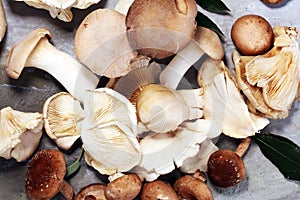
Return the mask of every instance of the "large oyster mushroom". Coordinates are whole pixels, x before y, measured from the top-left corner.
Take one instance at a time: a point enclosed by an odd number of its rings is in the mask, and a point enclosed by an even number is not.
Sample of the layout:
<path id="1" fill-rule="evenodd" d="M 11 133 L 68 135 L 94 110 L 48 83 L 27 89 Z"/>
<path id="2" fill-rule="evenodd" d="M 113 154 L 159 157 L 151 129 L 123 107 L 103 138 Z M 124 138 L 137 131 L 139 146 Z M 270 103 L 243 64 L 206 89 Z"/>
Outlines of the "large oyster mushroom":
<path id="1" fill-rule="evenodd" d="M 42 114 L 40 113 L 33 113 L 17 111 L 9 107 L 7 107 L 0 110 L 0 157 L 7 159 L 13 158 L 20 162 L 25 160 L 29 158 L 39 145 L 42 134 L 43 123 Z"/>
<path id="2" fill-rule="evenodd" d="M 270 51 L 262 55 L 254 56 L 240 56 L 237 52 L 233 52 L 233 58 L 238 86 L 243 92 L 247 98 L 249 107 L 253 112 L 264 116 L 270 118 L 278 119 L 287 117 L 289 113 L 289 110 L 297 96 L 299 85 L 299 59 L 298 34 L 295 28 L 278 26 L 273 28 L 274 34 L 275 35 L 274 46 Z"/>

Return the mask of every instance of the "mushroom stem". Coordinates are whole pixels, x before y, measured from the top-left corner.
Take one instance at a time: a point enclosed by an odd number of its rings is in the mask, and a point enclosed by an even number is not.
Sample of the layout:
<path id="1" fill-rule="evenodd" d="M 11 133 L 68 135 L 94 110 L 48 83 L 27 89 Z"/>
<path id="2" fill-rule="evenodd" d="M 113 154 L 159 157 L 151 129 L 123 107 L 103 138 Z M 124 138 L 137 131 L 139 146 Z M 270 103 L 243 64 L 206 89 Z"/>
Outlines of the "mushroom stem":
<path id="1" fill-rule="evenodd" d="M 245 138 L 243 138 L 237 148 L 234 152 L 241 157 L 243 157 L 246 152 L 247 151 L 249 147 L 251 142 L 251 138 L 249 137 Z"/>
<path id="2" fill-rule="evenodd" d="M 72 200 L 74 195 L 74 191 L 72 187 L 68 182 L 64 180 L 61 187 L 60 192 L 66 199 L 67 200 Z"/>
<path id="3" fill-rule="evenodd" d="M 4 10 L 2 1 L 0 1 L 0 40 L 1 42 L 6 32 L 6 25 L 7 27 L 5 12 Z"/>
<path id="4" fill-rule="evenodd" d="M 180 82 L 182 78 L 189 68 L 200 59 L 205 55 L 205 53 L 198 45 L 195 41 L 191 41 L 186 48 L 185 48 L 178 53 L 171 61 L 165 69 L 161 72 L 160 77 L 160 82 L 163 84 L 168 86 L 169 88 L 176 89 Z"/>

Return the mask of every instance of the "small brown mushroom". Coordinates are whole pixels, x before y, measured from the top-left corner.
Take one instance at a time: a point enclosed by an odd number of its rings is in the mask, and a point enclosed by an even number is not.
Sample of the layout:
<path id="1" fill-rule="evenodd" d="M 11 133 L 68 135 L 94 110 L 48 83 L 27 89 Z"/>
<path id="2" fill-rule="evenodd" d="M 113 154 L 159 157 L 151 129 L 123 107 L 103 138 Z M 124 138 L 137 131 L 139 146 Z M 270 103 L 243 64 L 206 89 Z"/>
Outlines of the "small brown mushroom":
<path id="1" fill-rule="evenodd" d="M 196 29 L 196 22 L 195 20 L 197 13 L 196 1 L 192 0 L 154 0 L 150 1 L 144 0 L 135 0 L 129 8 L 126 18 L 126 24 L 128 32 L 128 38 L 133 49 L 137 49 L 140 54 L 148 56 L 152 58 L 160 59 L 165 58 L 174 54 L 185 47 L 191 40 L 194 36 Z"/>
<path id="2" fill-rule="evenodd" d="M 38 199 L 49 200 L 55 196 L 60 191 L 67 200 L 71 200 L 73 197 L 73 190 L 71 186 L 63 179 L 66 173 L 66 164 L 64 156 L 59 150 L 51 149 L 45 149 L 40 151 L 33 157 L 28 166 L 26 174 L 25 185 L 25 189 L 30 199 L 36 200 Z"/>
<path id="3" fill-rule="evenodd" d="M 240 183 L 245 179 L 246 175 L 246 169 L 243 162 L 242 157 L 250 145 L 251 140 L 248 136 L 248 138 L 242 139 L 242 141 L 238 147 L 234 152 L 230 150 L 219 150 L 215 152 L 209 157 L 207 173 L 209 178 L 214 185 L 221 188 L 230 188 L 235 186 Z"/>
<path id="4" fill-rule="evenodd" d="M 143 187 L 141 196 L 141 200 L 151 200 L 166 199 L 179 200 L 179 198 L 175 191 L 169 184 L 165 182 L 160 180 L 157 180 L 152 182 L 146 183 Z"/>
<path id="5" fill-rule="evenodd" d="M 110 182 L 106 187 L 105 192 L 105 196 L 107 200 L 125 200 L 134 199 L 139 193 L 142 187 L 142 182 L 140 178 L 135 174 L 126 174 L 119 177 Z"/>
<path id="6" fill-rule="evenodd" d="M 106 200 L 105 195 L 104 196 L 106 185 L 98 183 L 94 183 L 89 185 L 83 188 L 75 195 L 74 200 Z"/>
<path id="7" fill-rule="evenodd" d="M 242 54 L 247 55 L 258 55 L 264 53 L 271 48 L 274 40 L 274 36 L 272 27 L 266 19 L 261 16 L 253 14 L 249 14 L 241 17 L 236 20 L 233 25 L 231 31 L 231 36 L 234 43 L 236 47 Z"/>
<path id="8" fill-rule="evenodd" d="M 282 2 L 285 0 L 263 0 L 261 1 L 267 4 L 277 4 Z"/>
<path id="9" fill-rule="evenodd" d="M 207 200 L 212 200 L 213 198 L 212 193 L 208 186 L 201 180 L 190 175 L 185 175 L 175 181 L 174 188 L 175 190 L 182 199 L 188 199 Z"/>

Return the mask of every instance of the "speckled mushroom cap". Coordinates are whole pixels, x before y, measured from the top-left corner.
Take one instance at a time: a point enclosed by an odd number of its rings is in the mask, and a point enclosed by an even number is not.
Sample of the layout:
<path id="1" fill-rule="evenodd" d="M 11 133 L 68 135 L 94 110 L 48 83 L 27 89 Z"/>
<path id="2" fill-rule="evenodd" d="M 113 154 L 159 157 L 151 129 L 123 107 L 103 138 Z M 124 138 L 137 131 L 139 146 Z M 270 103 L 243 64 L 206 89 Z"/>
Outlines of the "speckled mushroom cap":
<path id="1" fill-rule="evenodd" d="M 41 199 L 46 200 L 50 199 L 56 195 L 59 191 L 61 187 L 64 180 L 64 177 L 66 173 L 66 164 L 64 156 L 59 150 L 51 149 L 45 149 L 40 151 L 33 157 L 28 166 L 27 173 L 26 171 L 25 188 L 27 193 L 31 199 Z"/>
<path id="2" fill-rule="evenodd" d="M 137 49 L 139 53 L 154 58 L 161 59 L 172 55 L 185 47 L 190 42 L 194 35 L 196 30 L 196 23 L 195 19 L 197 12 L 196 2 L 193 0 L 154 0 L 150 1 L 146 0 L 135 0 L 129 9 L 126 18 L 126 23 L 129 41 L 133 49 Z"/>

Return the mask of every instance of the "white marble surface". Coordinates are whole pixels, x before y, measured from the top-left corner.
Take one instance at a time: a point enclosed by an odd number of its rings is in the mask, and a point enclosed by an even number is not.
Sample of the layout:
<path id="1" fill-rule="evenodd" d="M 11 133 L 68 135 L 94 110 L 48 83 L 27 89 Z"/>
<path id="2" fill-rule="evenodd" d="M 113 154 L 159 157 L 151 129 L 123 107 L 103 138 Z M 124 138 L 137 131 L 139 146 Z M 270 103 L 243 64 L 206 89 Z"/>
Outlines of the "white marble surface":
<path id="1" fill-rule="evenodd" d="M 0 64 L 4 65 L 6 61 L 6 57 L 9 50 L 12 46 L 29 32 L 35 28 L 44 27 L 49 28 L 53 33 L 52 43 L 58 48 L 73 55 L 73 38 L 77 27 L 82 19 L 91 11 L 98 8 L 106 7 L 113 8 L 116 2 L 115 0 L 102 1 L 100 4 L 93 6 L 86 10 L 74 10 L 74 20 L 70 23 L 65 23 L 51 18 L 47 11 L 34 9 L 21 2 L 15 2 L 11 0 L 3 0 L 7 18 L 8 27 L 5 39 L 1 44 L 1 49 Z M 300 183 L 285 179 L 280 173 L 261 153 L 257 145 L 253 143 L 250 149 L 244 158 L 248 176 L 248 181 L 247 186 L 238 192 L 224 193 L 219 193 L 212 187 L 215 200 L 239 200 L 243 199 L 247 200 L 262 199 L 273 200 L 288 199 L 286 200 L 300 199 Z M 269 7 L 258 0 L 223 0 L 231 10 L 230 15 L 220 15 L 204 12 L 218 24 L 225 35 L 224 44 L 228 66 L 232 66 L 231 58 L 231 54 L 234 47 L 230 38 L 230 32 L 231 26 L 236 18 L 246 14 L 258 14 L 266 18 L 272 25 L 295 26 L 300 31 L 300 1 L 296 0 L 290 0 L 285 4 L 280 7 L 275 8 Z M 17 164 L 12 162 L 8 162 L 0 159 L 0 200 L 12 200 L 27 199 L 24 189 L 24 176 L 26 168 L 26 163 Z M 288 137 L 298 144 L 300 144 L 300 127 L 299 123 L 300 119 L 300 105 L 298 101 L 294 106 L 289 119 L 273 121 L 264 131 L 282 135 Z M 37 105 L 22 103 L 12 97 L 8 98 L 3 98 L 9 95 L 9 84 L 15 85 L 15 82 L 5 83 L 5 75 L 3 69 L 0 72 L 0 108 L 13 104 L 15 108 L 23 110 L 39 110 L 41 107 Z M 100 181 L 101 176 L 83 163 L 80 172 L 69 180 L 74 187 L 75 191 L 90 183 Z M 54 80 L 47 78 L 47 82 L 36 83 L 36 87 L 32 93 L 37 96 L 43 97 L 40 102 L 60 89 L 56 82 L 48 83 Z M 43 138 L 41 147 L 52 147 L 53 145 L 48 138 Z M 68 153 L 68 163 L 76 158 L 76 152 L 72 153 Z M 62 199 L 59 195 L 54 199 Z M 28 101 L 25 96 L 23 102 Z"/>

